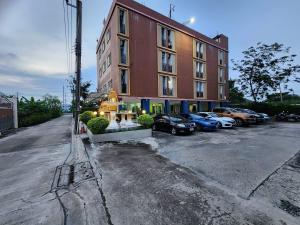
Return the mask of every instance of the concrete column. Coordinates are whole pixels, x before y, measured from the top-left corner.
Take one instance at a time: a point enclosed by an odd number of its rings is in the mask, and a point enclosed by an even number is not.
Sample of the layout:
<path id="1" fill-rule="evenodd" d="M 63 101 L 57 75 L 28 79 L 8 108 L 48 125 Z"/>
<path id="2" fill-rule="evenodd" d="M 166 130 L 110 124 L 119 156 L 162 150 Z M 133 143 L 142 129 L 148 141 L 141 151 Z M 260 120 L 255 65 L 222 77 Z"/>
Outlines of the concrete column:
<path id="1" fill-rule="evenodd" d="M 141 99 L 141 109 L 146 111 L 146 113 L 149 113 L 150 111 L 150 100 L 148 99 Z"/>
<path id="2" fill-rule="evenodd" d="M 165 114 L 171 113 L 170 112 L 170 104 L 169 100 L 165 100 L 165 104 L 164 109 Z"/>
<path id="3" fill-rule="evenodd" d="M 189 106 L 188 101 L 181 101 L 181 113 L 189 113 Z"/>
<path id="4" fill-rule="evenodd" d="M 13 108 L 13 116 L 14 128 L 18 128 L 18 114 L 17 101 L 17 97 L 13 97 L 8 99 L 12 102 Z"/>
<path id="5" fill-rule="evenodd" d="M 197 112 L 199 112 L 203 111 L 202 106 L 200 101 L 197 101 Z"/>
<path id="6" fill-rule="evenodd" d="M 215 105 L 214 102 L 208 102 L 208 111 L 212 111 Z"/>

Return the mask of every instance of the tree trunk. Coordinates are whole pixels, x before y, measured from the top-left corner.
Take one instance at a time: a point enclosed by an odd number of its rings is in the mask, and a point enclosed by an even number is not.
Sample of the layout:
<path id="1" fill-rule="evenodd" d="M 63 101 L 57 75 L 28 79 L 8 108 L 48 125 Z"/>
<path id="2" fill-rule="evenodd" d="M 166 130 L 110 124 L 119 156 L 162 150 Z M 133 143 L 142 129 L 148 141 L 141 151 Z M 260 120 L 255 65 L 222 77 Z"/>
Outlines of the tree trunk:
<path id="1" fill-rule="evenodd" d="M 280 83 L 279 82 L 279 86 L 280 96 L 280 100 L 282 104 L 283 101 L 283 97 Z"/>
<path id="2" fill-rule="evenodd" d="M 255 103 L 257 103 L 257 101 L 256 94 L 254 92 L 252 83 L 252 79 L 254 71 L 254 69 L 252 66 L 251 73 L 251 74 L 249 78 L 249 82 L 251 93 L 252 96 Z"/>

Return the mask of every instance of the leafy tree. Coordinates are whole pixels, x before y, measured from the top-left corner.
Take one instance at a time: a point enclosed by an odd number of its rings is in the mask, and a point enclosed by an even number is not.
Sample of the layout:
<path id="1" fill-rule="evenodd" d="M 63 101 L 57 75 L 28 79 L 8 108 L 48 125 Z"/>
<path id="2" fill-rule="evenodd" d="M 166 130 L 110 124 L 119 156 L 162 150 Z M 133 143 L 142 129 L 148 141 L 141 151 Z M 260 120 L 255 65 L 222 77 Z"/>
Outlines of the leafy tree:
<path id="1" fill-rule="evenodd" d="M 245 101 L 244 95 L 242 91 L 240 91 L 238 87 L 235 86 L 236 80 L 229 79 L 228 81 L 229 91 L 229 99 L 231 103 L 241 103 Z"/>
<path id="2" fill-rule="evenodd" d="M 254 102 L 261 100 L 271 91 L 281 90 L 281 85 L 284 85 L 284 88 L 287 89 L 287 82 L 293 81 L 300 82 L 300 80 L 297 76 L 300 69 L 300 65 L 294 65 L 293 63 L 296 56 L 295 54 L 289 55 L 290 47 L 286 47 L 282 44 L 275 43 L 270 45 L 259 43 L 254 47 L 251 47 L 243 52 L 243 59 L 239 61 L 232 60 L 233 64 L 233 70 L 240 72 L 238 82 L 241 86 L 243 92 L 247 95 L 249 95 L 253 98 Z"/>
<path id="3" fill-rule="evenodd" d="M 84 81 L 86 82 L 81 82 L 80 92 L 80 96 L 83 101 L 85 102 L 89 94 L 90 90 L 89 90 L 91 86 L 91 81 Z M 75 94 L 76 90 L 76 80 L 74 76 L 70 76 L 69 81 L 69 86 L 71 93 Z"/>

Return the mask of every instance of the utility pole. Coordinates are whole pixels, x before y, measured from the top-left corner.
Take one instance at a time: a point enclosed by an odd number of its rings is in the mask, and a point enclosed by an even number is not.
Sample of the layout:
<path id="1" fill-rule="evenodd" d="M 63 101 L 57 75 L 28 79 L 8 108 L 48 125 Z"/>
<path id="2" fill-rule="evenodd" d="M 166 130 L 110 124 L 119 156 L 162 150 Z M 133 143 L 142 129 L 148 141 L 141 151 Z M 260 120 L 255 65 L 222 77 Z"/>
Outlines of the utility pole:
<path id="1" fill-rule="evenodd" d="M 79 133 L 79 125 L 78 127 L 79 122 L 80 104 L 80 99 L 81 69 L 81 53 L 82 33 L 82 4 L 81 0 L 76 0 L 76 6 L 73 5 L 69 3 L 69 0 L 66 0 L 67 5 L 76 8 L 76 38 L 75 45 L 76 65 L 76 79 L 75 100 L 75 116 L 74 121 L 75 119 L 74 133 L 77 134 Z"/>

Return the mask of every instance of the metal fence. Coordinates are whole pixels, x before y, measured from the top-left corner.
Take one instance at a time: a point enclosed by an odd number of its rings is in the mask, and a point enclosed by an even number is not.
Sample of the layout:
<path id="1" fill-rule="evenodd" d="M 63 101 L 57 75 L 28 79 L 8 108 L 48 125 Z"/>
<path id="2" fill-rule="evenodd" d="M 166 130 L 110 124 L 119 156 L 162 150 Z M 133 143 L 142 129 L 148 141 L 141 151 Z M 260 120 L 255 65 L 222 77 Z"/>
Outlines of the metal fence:
<path id="1" fill-rule="evenodd" d="M 2 98 L 0 95 L 0 131 L 2 131 L 6 130 L 11 129 L 14 127 L 13 112 L 13 107 L 12 103 L 7 100 L 8 99 Z"/>

